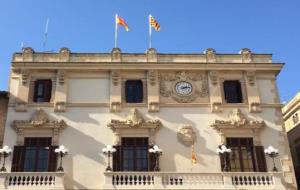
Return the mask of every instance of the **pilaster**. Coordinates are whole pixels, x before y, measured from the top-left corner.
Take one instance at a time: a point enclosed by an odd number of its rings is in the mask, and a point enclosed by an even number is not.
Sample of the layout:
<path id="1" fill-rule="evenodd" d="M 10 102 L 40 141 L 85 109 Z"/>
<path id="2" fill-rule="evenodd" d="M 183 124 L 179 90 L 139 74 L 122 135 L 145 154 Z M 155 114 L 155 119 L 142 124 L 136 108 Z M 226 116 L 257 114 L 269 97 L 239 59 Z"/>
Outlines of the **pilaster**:
<path id="1" fill-rule="evenodd" d="M 159 110 L 159 82 L 158 72 L 155 70 L 149 70 L 147 73 L 147 83 L 148 101 L 148 111 L 151 112 L 158 112 Z"/>
<path id="2" fill-rule="evenodd" d="M 120 71 L 116 70 L 112 70 L 110 74 L 110 110 L 112 112 L 120 112 L 122 99 L 122 95 L 121 91 L 122 91 L 121 79 L 121 75 Z"/>
<path id="3" fill-rule="evenodd" d="M 210 96 L 211 112 L 222 112 L 222 96 L 220 86 L 219 77 L 219 73 L 216 71 L 210 71 L 209 74 L 209 88 Z"/>
<path id="4" fill-rule="evenodd" d="M 246 71 L 244 74 L 246 83 L 245 84 L 247 93 L 249 108 L 249 112 L 255 113 L 260 112 L 262 111 L 261 107 L 260 103 L 261 104 L 259 93 L 256 80 L 256 75 L 255 71 Z"/>
<path id="5" fill-rule="evenodd" d="M 54 102 L 55 100 L 54 111 L 57 112 L 65 112 L 66 110 L 67 92 L 67 85 L 66 72 L 63 70 L 58 70 L 56 75 L 56 79 L 55 81 L 56 85 L 55 87 Z"/>

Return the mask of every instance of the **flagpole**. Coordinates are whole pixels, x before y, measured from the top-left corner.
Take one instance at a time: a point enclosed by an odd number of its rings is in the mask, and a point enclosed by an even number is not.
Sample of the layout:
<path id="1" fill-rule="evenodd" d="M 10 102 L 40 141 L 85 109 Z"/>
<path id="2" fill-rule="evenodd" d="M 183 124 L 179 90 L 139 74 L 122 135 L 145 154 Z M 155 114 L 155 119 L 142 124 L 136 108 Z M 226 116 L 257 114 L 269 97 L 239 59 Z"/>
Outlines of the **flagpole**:
<path id="1" fill-rule="evenodd" d="M 44 39 L 43 46 L 44 51 L 45 51 L 47 40 L 48 32 L 49 18 L 47 18 L 46 23 L 44 35 Z"/>
<path id="2" fill-rule="evenodd" d="M 149 48 L 153 47 L 152 46 L 152 34 L 151 21 L 151 15 L 149 15 L 149 20 L 148 18 L 149 24 Z"/>
<path id="3" fill-rule="evenodd" d="M 114 47 L 117 48 L 117 44 L 118 32 L 118 26 L 117 19 L 118 15 L 116 13 L 115 18 L 115 40 Z"/>

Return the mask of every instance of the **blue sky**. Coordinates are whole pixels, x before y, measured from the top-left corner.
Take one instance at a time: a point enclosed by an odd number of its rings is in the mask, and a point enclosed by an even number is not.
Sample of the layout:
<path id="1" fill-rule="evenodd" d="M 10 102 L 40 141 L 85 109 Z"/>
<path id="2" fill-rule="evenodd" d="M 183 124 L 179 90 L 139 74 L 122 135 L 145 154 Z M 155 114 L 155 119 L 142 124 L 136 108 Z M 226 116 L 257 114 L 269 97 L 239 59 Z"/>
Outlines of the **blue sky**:
<path id="1" fill-rule="evenodd" d="M 119 46 L 123 52 L 145 52 L 148 45 L 148 32 L 147 17 L 150 12 L 161 24 L 161 32 L 153 34 L 153 45 L 159 52 L 180 53 L 194 53 L 201 52 L 210 46 L 220 53 L 236 53 L 242 48 L 246 47 L 257 53 L 273 53 L 273 60 L 287 63 L 278 78 L 279 89 L 282 100 L 286 101 L 293 97 L 300 88 L 299 65 L 300 47 L 300 0 L 169 0 L 34 0 L 0 0 L 0 90 L 7 90 L 11 57 L 13 53 L 20 50 L 22 40 L 28 46 L 33 47 L 35 51 L 42 51 L 43 35 L 47 16 L 50 20 L 47 49 L 56 51 L 63 47 L 68 47 L 74 52 L 110 52 L 114 44 L 114 16 L 116 12 L 125 19 L 130 27 L 131 31 L 126 33 L 122 28 L 119 33 Z"/>

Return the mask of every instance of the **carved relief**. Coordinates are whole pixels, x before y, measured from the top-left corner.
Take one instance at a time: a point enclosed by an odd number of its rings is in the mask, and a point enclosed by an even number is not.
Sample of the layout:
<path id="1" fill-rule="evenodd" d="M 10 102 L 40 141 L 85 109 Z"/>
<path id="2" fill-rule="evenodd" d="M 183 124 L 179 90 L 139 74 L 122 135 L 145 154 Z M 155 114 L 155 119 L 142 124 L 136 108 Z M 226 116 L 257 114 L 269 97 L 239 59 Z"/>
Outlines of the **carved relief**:
<path id="1" fill-rule="evenodd" d="M 121 110 L 121 102 L 111 102 L 110 107 L 110 112 L 120 112 Z"/>
<path id="2" fill-rule="evenodd" d="M 158 112 L 159 110 L 159 103 L 157 102 L 150 102 L 148 105 L 148 111 L 151 112 Z"/>
<path id="3" fill-rule="evenodd" d="M 207 79 L 205 75 L 206 74 L 197 74 L 193 73 L 193 74 L 183 71 L 182 71 L 175 74 L 161 74 L 160 79 L 161 77 L 160 84 L 160 92 L 161 96 L 166 97 L 170 97 L 176 101 L 176 102 L 183 103 L 187 103 L 195 101 L 198 97 L 206 97 L 208 94 L 208 90 Z M 186 95 L 179 95 L 176 91 L 175 86 L 179 81 L 184 81 L 188 82 L 193 85 L 192 91 L 190 94 Z"/>
<path id="4" fill-rule="evenodd" d="M 222 103 L 220 102 L 213 102 L 211 105 L 211 112 L 222 112 Z"/>
<path id="5" fill-rule="evenodd" d="M 21 77 L 22 85 L 25 85 L 23 86 L 27 85 L 29 76 L 29 71 L 25 69 L 22 69 L 21 72 Z"/>
<path id="6" fill-rule="evenodd" d="M 60 61 L 69 61 L 70 55 L 70 50 L 68 48 L 64 47 L 59 50 L 59 55 Z"/>
<path id="7" fill-rule="evenodd" d="M 240 53 L 242 58 L 242 62 L 244 62 L 248 63 L 252 61 L 252 59 L 251 50 L 247 48 L 243 48 L 239 53 Z"/>
<path id="8" fill-rule="evenodd" d="M 130 110 L 130 112 L 125 120 L 118 120 L 112 119 L 110 123 L 107 125 L 114 133 L 115 137 L 114 141 L 115 143 L 119 143 L 123 132 L 127 130 L 133 129 L 137 132 L 140 130 L 147 130 L 147 135 L 149 136 L 150 144 L 155 142 L 154 141 L 154 137 L 155 133 L 162 125 L 162 123 L 158 120 L 145 120 L 142 116 L 138 111 L 138 110 L 134 108 L 135 109 Z"/>
<path id="9" fill-rule="evenodd" d="M 255 84 L 255 71 L 247 71 L 246 74 L 247 82 L 250 86 L 254 86 Z"/>
<path id="10" fill-rule="evenodd" d="M 252 120 L 248 120 L 244 114 L 242 113 L 240 109 L 237 108 L 233 110 L 232 111 L 229 115 L 229 120 L 215 120 L 213 124 L 210 126 L 218 130 L 225 129 L 236 129 L 240 128 L 251 129 L 258 129 L 265 126 L 265 122 L 264 121 Z"/>
<path id="11" fill-rule="evenodd" d="M 249 104 L 249 109 L 251 113 L 258 113 L 262 111 L 261 104 L 257 102 L 253 102 Z"/>
<path id="12" fill-rule="evenodd" d="M 121 62 L 121 49 L 117 48 L 113 48 L 111 54 L 111 58 L 112 62 Z"/>
<path id="13" fill-rule="evenodd" d="M 149 48 L 146 53 L 147 53 L 147 61 L 150 62 L 157 62 L 157 53 L 156 49 L 152 48 Z"/>
<path id="14" fill-rule="evenodd" d="M 186 146 L 190 146 L 194 144 L 196 140 L 196 135 L 192 127 L 193 126 L 187 125 L 183 125 L 179 127 L 178 126 L 177 133 L 177 137 L 180 142 Z"/>
<path id="15" fill-rule="evenodd" d="M 66 102 L 58 101 L 60 102 L 55 102 L 54 108 L 54 112 L 65 112 L 66 110 Z"/>
<path id="16" fill-rule="evenodd" d="M 33 57 L 34 51 L 31 47 L 25 47 L 27 48 L 23 48 L 23 52 L 22 57 L 23 57 L 23 61 L 33 61 Z"/>
<path id="17" fill-rule="evenodd" d="M 218 72 L 216 71 L 210 71 L 209 74 L 210 81 L 212 85 L 217 85 L 218 83 Z"/>
<path id="18" fill-rule="evenodd" d="M 148 73 L 148 79 L 151 86 L 152 86 L 156 85 L 157 81 L 157 74 L 158 76 L 157 71 L 153 70 L 149 70 Z"/>
<path id="19" fill-rule="evenodd" d="M 112 71 L 111 74 L 111 79 L 114 86 L 118 86 L 120 83 L 120 77 L 121 79 L 120 74 L 120 72 L 118 71 Z"/>
<path id="20" fill-rule="evenodd" d="M 216 52 L 213 48 L 209 48 L 205 50 L 204 53 L 206 56 L 206 61 L 209 62 L 216 62 Z"/>
<path id="21" fill-rule="evenodd" d="M 65 81 L 65 71 L 61 70 L 58 70 L 57 75 L 58 82 L 60 85 L 64 85 Z"/>

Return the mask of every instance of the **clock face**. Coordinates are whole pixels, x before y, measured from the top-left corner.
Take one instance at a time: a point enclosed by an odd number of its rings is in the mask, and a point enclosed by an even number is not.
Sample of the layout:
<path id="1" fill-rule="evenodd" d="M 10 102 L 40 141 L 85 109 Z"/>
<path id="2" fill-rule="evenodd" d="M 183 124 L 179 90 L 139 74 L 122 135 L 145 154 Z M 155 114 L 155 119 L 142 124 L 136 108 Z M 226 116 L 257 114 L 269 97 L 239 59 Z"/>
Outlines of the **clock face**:
<path id="1" fill-rule="evenodd" d="M 176 83 L 175 88 L 177 93 L 181 95 L 187 95 L 191 94 L 192 90 L 192 84 L 188 82 L 184 81 L 179 81 L 181 82 Z"/>

